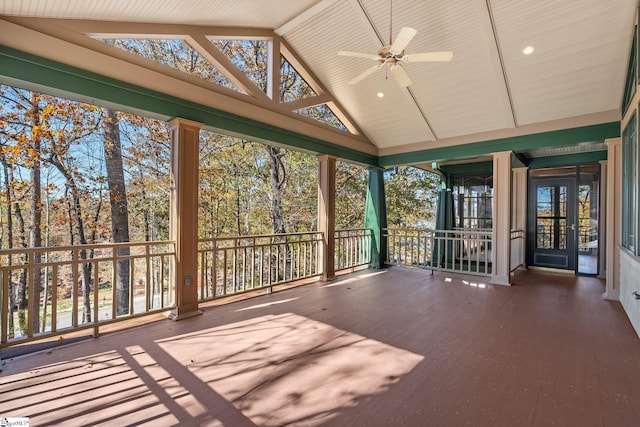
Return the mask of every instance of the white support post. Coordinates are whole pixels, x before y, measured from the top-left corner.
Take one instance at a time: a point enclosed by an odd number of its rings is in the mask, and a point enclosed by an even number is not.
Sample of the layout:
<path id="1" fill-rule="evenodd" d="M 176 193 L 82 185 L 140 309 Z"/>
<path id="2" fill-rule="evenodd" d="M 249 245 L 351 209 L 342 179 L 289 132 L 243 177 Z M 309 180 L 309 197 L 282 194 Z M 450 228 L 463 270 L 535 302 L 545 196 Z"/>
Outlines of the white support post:
<path id="1" fill-rule="evenodd" d="M 607 209 L 608 171 L 608 160 L 603 160 L 599 162 L 600 164 L 600 169 L 599 204 L 598 208 L 600 225 L 598 229 L 599 250 L 598 256 L 599 258 L 599 278 L 606 279 L 606 274 L 607 266 L 606 262 L 608 250 L 606 246 L 607 238 L 606 227 L 607 221 Z"/>
<path id="2" fill-rule="evenodd" d="M 607 185 L 606 194 L 606 245 L 606 286 L 604 294 L 604 298 L 610 300 L 620 300 L 620 253 L 622 189 L 622 142 L 621 138 L 613 138 L 605 141 L 608 151 L 607 155 L 608 161 L 606 184 Z"/>
<path id="3" fill-rule="evenodd" d="M 267 72 L 267 88 L 266 93 L 269 98 L 275 101 L 280 100 L 280 77 L 281 58 L 280 37 L 275 37 L 267 43 L 269 47 L 268 51 Z"/>
<path id="4" fill-rule="evenodd" d="M 510 286 L 511 230 L 512 171 L 512 151 L 502 152 L 492 153 L 493 157 L 493 221 L 492 238 L 493 242 L 492 249 L 492 270 L 491 283 Z"/>
<path id="5" fill-rule="evenodd" d="M 318 231 L 323 233 L 323 245 L 321 245 L 319 259 L 323 266 L 322 273 L 322 280 L 326 281 L 331 280 L 335 277 L 335 267 L 334 263 L 335 245 L 335 180 L 336 158 L 328 155 L 320 155 L 318 159 Z"/>
<path id="6" fill-rule="evenodd" d="M 176 320 L 192 317 L 201 313 L 198 309 L 198 282 L 197 277 L 198 251 L 198 184 L 199 162 L 199 131 L 202 125 L 188 120 L 176 118 L 169 122 L 171 137 L 172 157 L 171 161 L 170 232 L 171 239 L 175 242 L 175 261 L 173 265 L 172 279 L 176 295 L 176 308 L 168 314 L 171 319 Z"/>

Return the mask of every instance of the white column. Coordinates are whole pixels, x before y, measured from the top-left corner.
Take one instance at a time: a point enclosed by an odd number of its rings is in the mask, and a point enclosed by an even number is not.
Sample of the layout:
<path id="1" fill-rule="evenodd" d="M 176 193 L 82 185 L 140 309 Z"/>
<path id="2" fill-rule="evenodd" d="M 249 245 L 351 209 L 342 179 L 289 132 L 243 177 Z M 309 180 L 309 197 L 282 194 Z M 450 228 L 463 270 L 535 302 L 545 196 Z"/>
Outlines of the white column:
<path id="1" fill-rule="evenodd" d="M 197 287 L 198 207 L 199 140 L 199 131 L 202 125 L 188 120 L 176 118 L 170 121 L 171 143 L 172 155 L 170 173 L 171 178 L 170 201 L 170 235 L 175 244 L 175 260 L 172 277 L 173 285 L 176 292 L 176 307 L 169 315 L 170 319 L 177 320 L 191 317 L 202 313 L 198 309 Z"/>
<path id="2" fill-rule="evenodd" d="M 318 231 L 323 233 L 323 244 L 320 249 L 319 260 L 322 264 L 323 268 L 322 273 L 322 280 L 332 280 L 335 276 L 335 264 L 334 260 L 335 248 L 335 186 L 336 158 L 328 155 L 320 155 L 318 159 Z"/>
<path id="3" fill-rule="evenodd" d="M 491 283 L 510 286 L 511 229 L 512 169 L 512 151 L 502 152 L 492 153 L 493 157 L 493 225 L 492 238 L 493 242 L 492 249 L 492 272 Z"/>
<path id="4" fill-rule="evenodd" d="M 609 300 L 619 300 L 620 296 L 620 252 L 621 226 L 622 182 L 622 142 L 621 138 L 613 138 L 605 141 L 608 151 L 608 162 L 606 183 L 607 187 L 606 212 L 606 288 L 603 297 Z"/>
<path id="5" fill-rule="evenodd" d="M 607 221 L 607 213 L 606 208 L 607 204 L 608 160 L 601 160 L 600 165 L 599 205 L 598 207 L 600 226 L 598 231 L 599 249 L 599 278 L 606 279 L 606 259 L 608 251 L 606 243 L 607 239 L 606 227 Z"/>
<path id="6" fill-rule="evenodd" d="M 513 178 L 512 199 L 512 229 L 522 231 L 522 237 L 510 243 L 517 247 L 512 249 L 515 255 L 512 259 L 510 268 L 514 269 L 519 266 L 526 264 L 525 256 L 527 220 L 527 190 L 528 186 L 527 177 L 528 168 L 526 167 L 512 169 Z"/>

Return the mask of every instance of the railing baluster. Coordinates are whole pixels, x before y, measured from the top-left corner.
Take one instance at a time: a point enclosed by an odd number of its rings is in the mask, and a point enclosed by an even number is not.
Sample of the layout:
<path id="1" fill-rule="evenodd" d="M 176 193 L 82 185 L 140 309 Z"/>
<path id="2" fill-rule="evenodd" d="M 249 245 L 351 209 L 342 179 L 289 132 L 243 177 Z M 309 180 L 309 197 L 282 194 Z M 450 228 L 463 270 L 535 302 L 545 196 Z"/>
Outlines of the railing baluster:
<path id="1" fill-rule="evenodd" d="M 51 267 L 51 333 L 55 333 L 57 330 L 57 324 L 58 302 L 58 285 L 57 287 L 58 279 L 58 264 L 53 264 Z"/>
<path id="2" fill-rule="evenodd" d="M 99 334 L 99 279 L 98 262 L 94 261 L 90 264 L 92 265 L 94 278 L 93 279 L 93 321 L 94 325 L 93 332 L 93 337 L 97 337 Z"/>
<path id="3" fill-rule="evenodd" d="M 145 304 L 146 302 L 145 312 L 149 311 L 153 306 L 153 292 L 152 292 L 150 276 L 152 259 L 150 254 L 151 248 L 148 244 L 145 247 L 145 265 L 146 269 L 145 274 L 145 291 L 146 297 Z"/>
<path id="4" fill-rule="evenodd" d="M 118 303 L 117 292 L 118 265 L 118 259 L 117 248 L 113 247 L 115 248 L 111 248 L 111 272 L 112 270 L 111 285 L 112 300 L 111 309 L 111 318 L 116 320 L 117 316 L 117 307 Z"/>
<path id="5" fill-rule="evenodd" d="M 0 314 L 2 314 L 2 318 L 0 322 L 0 343 L 6 343 L 8 340 L 8 334 L 9 316 L 13 316 L 13 307 L 10 306 L 9 289 L 9 278 L 11 274 L 11 270 L 7 269 L 0 270 L 1 277 L 0 300 Z"/>

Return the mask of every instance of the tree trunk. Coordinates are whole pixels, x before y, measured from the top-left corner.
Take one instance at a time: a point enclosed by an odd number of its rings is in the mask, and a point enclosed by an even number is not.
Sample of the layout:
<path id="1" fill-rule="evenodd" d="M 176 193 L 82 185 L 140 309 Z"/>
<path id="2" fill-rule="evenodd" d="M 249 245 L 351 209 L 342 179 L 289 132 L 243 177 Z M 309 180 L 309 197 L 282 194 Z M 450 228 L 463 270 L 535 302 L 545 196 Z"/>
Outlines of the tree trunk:
<path id="1" fill-rule="evenodd" d="M 46 322 L 47 314 L 48 300 L 51 295 L 51 288 L 52 284 L 50 283 L 49 274 L 49 267 L 45 267 L 44 272 L 43 300 L 44 300 L 42 317 L 42 331 L 46 331 Z M 45 228 L 44 247 L 49 247 L 50 227 L 50 201 L 49 194 L 47 191 L 47 195 L 45 199 Z M 43 262 L 46 264 L 48 261 L 48 255 L 45 252 Z M 50 182 L 47 178 L 47 184 Z M 53 278 L 50 279 L 53 281 Z"/>
<path id="2" fill-rule="evenodd" d="M 13 178 L 12 166 L 7 162 L 5 157 L 1 155 L 0 160 L 3 166 L 6 199 L 7 211 L 7 249 L 13 249 L 13 210 L 12 206 L 13 200 L 13 193 L 11 185 Z M 12 277 L 12 273 L 8 272 L 9 278 L 9 309 L 8 332 L 9 338 L 14 338 L 14 308 L 16 304 L 16 296 Z M 12 264 L 12 257 L 10 254 L 7 262 L 10 267 Z"/>
<path id="3" fill-rule="evenodd" d="M 15 304 L 18 310 L 18 321 L 21 335 L 26 336 L 28 331 L 27 322 L 28 297 L 27 296 L 27 270 L 25 269 L 20 270 L 15 299 Z M 18 224 L 18 236 L 20 243 L 20 247 L 24 248 L 28 247 L 27 242 L 25 222 L 20 205 L 18 201 L 14 201 L 14 210 Z M 27 264 L 26 254 L 22 254 L 20 262 L 23 264 Z"/>
<path id="4" fill-rule="evenodd" d="M 70 222 L 74 223 L 79 245 L 86 245 L 87 242 L 84 230 L 84 223 L 80 199 L 80 193 L 76 185 L 72 174 L 57 158 L 52 156 L 49 161 L 52 165 L 56 167 L 65 178 L 67 187 L 71 194 L 71 202 L 69 206 L 70 212 L 69 211 Z M 81 283 L 83 299 L 83 323 L 88 323 L 92 322 L 91 309 L 91 265 L 88 261 L 88 257 L 86 249 L 79 250 L 79 262 L 82 266 Z M 73 237 L 73 232 L 70 236 Z"/>
<path id="5" fill-rule="evenodd" d="M 37 134 L 32 137 L 31 143 L 35 158 L 31 159 L 30 175 L 31 181 L 31 195 L 30 218 L 31 222 L 30 235 L 30 248 L 38 248 L 42 247 L 41 225 L 41 165 L 40 155 L 41 145 L 40 138 Z M 40 301 L 42 281 L 41 278 L 41 268 L 35 267 L 33 274 L 33 283 L 30 284 L 33 288 L 34 301 L 31 303 L 35 306 L 34 315 L 34 319 L 31 319 L 34 329 L 34 334 L 40 331 Z M 32 92 L 31 96 L 33 123 L 34 128 L 40 125 L 39 114 L 39 100 L 37 95 Z M 37 266 L 41 264 L 41 252 L 33 252 L 33 264 Z M 45 299 L 44 304 L 48 302 Z"/>
<path id="6" fill-rule="evenodd" d="M 282 203 L 282 197 L 281 188 L 284 183 L 286 175 L 284 165 L 282 162 L 282 154 L 280 148 L 271 146 L 266 146 L 267 152 L 269 156 L 270 176 L 271 198 L 270 214 L 272 222 L 272 229 L 274 234 L 282 234 L 286 233 Z M 289 265 L 289 256 L 288 245 L 286 245 L 286 238 L 281 235 L 278 239 L 281 243 L 278 248 L 277 253 L 271 255 L 271 281 L 278 281 L 286 276 L 286 270 Z M 281 261 L 281 257 L 285 257 L 287 261 L 283 272 L 279 267 Z"/>
<path id="7" fill-rule="evenodd" d="M 286 172 L 281 158 L 283 154 L 280 148 L 271 146 L 266 146 L 267 152 L 269 156 L 270 176 L 271 198 L 270 214 L 271 216 L 273 233 L 278 234 L 285 233 L 284 216 L 283 214 L 281 189 L 286 177 Z"/>
<path id="8" fill-rule="evenodd" d="M 103 109 L 104 144 L 103 142 L 109 192 L 110 196 L 112 235 L 113 243 L 129 242 L 128 207 L 122 157 L 122 151 L 117 113 L 109 109 Z M 117 314 L 120 315 L 129 313 L 130 277 L 130 259 L 118 261 L 117 266 L 116 288 L 117 292 Z M 126 247 L 120 247 L 118 251 L 118 256 L 130 256 L 130 249 Z"/>

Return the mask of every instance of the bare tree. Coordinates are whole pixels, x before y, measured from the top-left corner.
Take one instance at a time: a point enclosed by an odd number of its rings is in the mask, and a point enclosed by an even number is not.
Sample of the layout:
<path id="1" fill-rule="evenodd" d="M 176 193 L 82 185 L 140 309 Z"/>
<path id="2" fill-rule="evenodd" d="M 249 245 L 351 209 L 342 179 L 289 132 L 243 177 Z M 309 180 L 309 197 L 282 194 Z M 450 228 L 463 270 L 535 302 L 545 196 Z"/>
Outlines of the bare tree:
<path id="1" fill-rule="evenodd" d="M 103 143 L 111 212 L 112 238 L 113 243 L 129 242 L 129 229 L 127 197 L 123 166 L 122 149 L 119 125 L 117 113 L 110 109 L 103 109 Z M 116 267 L 117 315 L 127 314 L 129 310 L 130 285 L 130 259 L 119 260 Z M 118 248 L 118 256 L 128 257 L 131 251 L 128 247 Z"/>

